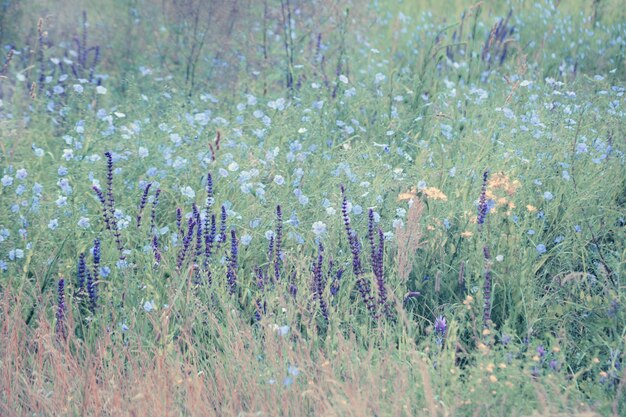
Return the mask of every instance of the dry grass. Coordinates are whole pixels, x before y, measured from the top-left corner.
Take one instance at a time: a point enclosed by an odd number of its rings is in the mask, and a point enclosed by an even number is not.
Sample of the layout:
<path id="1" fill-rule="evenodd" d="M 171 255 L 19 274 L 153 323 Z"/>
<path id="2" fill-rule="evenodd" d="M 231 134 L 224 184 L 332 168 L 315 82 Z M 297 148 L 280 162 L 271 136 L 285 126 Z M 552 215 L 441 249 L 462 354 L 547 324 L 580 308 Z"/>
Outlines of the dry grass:
<path id="1" fill-rule="evenodd" d="M 408 212 L 406 226 L 396 228 L 396 234 L 398 245 L 398 249 L 396 262 L 398 269 L 398 276 L 401 282 L 405 282 L 412 270 L 413 266 L 413 259 L 417 251 L 422 245 L 422 234 L 420 222 L 424 209 L 424 205 L 418 197 L 413 199 Z"/>

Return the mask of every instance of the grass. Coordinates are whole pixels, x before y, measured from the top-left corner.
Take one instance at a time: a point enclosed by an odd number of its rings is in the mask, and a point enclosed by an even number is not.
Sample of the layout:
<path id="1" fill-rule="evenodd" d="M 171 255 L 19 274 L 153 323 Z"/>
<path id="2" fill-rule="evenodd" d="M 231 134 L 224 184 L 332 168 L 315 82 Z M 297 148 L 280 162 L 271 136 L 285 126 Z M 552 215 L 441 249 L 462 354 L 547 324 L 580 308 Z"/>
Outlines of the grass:
<path id="1" fill-rule="evenodd" d="M 626 413 L 624 241 L 624 95 L 626 91 L 626 28 L 618 2 L 525 3 L 405 2 L 212 2 L 207 10 L 197 2 L 173 2 L 164 9 L 159 2 L 132 0 L 77 4 L 32 0 L 4 5 L 11 26 L 1 32 L 8 60 L 0 70 L 0 371 L 0 415 L 237 415 L 415 415 L 618 416 Z"/>

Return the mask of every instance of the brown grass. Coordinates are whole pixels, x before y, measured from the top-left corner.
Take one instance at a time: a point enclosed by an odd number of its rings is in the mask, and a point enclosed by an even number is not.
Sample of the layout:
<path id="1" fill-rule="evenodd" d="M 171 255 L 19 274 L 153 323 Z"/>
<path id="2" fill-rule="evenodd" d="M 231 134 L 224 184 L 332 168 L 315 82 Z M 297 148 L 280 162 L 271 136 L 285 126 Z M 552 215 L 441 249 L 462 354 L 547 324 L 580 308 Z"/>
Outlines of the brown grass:
<path id="1" fill-rule="evenodd" d="M 422 245 L 422 234 L 420 222 L 424 208 L 424 204 L 419 198 L 415 197 L 408 211 L 406 226 L 396 228 L 396 234 L 398 245 L 398 250 L 396 262 L 398 267 L 398 276 L 401 282 L 405 282 L 412 270 L 413 266 L 413 259 L 417 251 Z"/>

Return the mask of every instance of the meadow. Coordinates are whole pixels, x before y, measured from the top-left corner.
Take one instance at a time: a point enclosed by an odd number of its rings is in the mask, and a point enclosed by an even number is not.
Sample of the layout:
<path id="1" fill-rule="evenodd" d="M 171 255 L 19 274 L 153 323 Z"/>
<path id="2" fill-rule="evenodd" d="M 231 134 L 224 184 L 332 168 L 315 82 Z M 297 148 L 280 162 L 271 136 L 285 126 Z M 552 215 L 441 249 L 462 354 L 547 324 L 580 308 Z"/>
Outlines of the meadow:
<path id="1" fill-rule="evenodd" d="M 7 0 L 0 9 L 0 416 L 626 416 L 626 169 L 626 9 L 620 0 L 523 1 L 397 0 L 61 0 Z"/>

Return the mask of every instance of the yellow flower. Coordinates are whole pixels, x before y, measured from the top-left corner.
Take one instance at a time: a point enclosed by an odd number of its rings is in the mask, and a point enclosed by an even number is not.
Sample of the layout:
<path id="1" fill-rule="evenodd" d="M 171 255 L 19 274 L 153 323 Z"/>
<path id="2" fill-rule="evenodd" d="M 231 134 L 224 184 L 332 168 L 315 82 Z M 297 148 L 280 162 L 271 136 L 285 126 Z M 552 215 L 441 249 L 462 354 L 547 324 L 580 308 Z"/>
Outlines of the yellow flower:
<path id="1" fill-rule="evenodd" d="M 422 190 L 424 196 L 425 194 L 427 198 L 435 200 L 447 201 L 448 199 L 447 197 L 442 191 L 435 187 L 428 187 Z"/>
<path id="2" fill-rule="evenodd" d="M 461 237 L 466 238 L 472 237 L 473 233 L 469 231 L 465 231 L 461 233 Z"/>
<path id="3" fill-rule="evenodd" d="M 532 213 L 537 211 L 537 208 L 529 204 L 529 205 L 526 206 L 526 208 L 528 211 L 528 212 Z"/>

